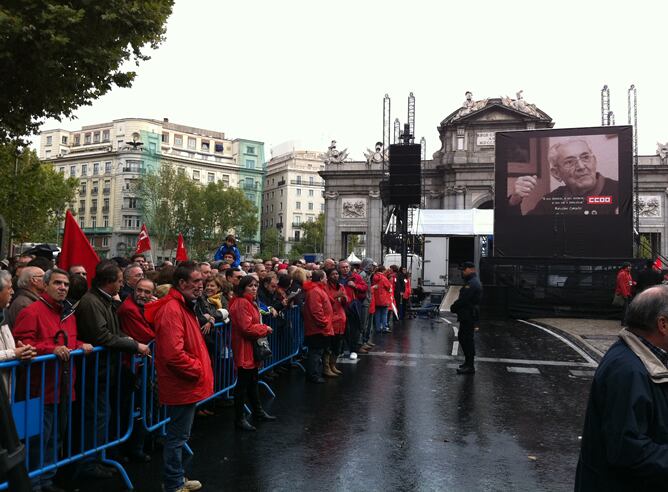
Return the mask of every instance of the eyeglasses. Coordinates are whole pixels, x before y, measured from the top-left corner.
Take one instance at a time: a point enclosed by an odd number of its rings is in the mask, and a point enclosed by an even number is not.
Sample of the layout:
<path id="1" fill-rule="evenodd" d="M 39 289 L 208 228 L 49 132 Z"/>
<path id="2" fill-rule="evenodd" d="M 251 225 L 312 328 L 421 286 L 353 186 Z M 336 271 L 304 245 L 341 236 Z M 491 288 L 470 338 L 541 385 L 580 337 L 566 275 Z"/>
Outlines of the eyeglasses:
<path id="1" fill-rule="evenodd" d="M 565 159 L 561 162 L 561 167 L 567 170 L 571 170 L 577 165 L 578 161 L 585 165 L 590 164 L 596 157 L 591 153 L 586 152 L 577 157 L 573 156 Z"/>

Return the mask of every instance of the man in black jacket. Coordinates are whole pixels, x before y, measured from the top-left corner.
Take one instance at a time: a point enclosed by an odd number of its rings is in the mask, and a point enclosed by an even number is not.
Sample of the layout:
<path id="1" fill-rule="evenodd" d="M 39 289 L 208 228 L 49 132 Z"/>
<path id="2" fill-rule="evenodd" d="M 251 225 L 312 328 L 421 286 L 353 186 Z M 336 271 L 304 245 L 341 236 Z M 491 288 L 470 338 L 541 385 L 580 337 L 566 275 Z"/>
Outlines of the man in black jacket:
<path id="1" fill-rule="evenodd" d="M 457 374 L 475 374 L 474 362 L 475 350 L 474 335 L 475 325 L 479 319 L 479 305 L 482 294 L 482 287 L 475 270 L 475 263 L 468 261 L 461 264 L 462 276 L 466 283 L 461 289 L 458 298 L 451 306 L 450 311 L 458 315 L 459 326 L 458 339 L 465 356 L 465 361 L 457 370 Z"/>
<path id="2" fill-rule="evenodd" d="M 123 436 L 117 436 L 114 427 L 110 425 L 114 404 L 109 400 L 115 398 L 117 386 L 117 370 L 120 359 L 119 352 L 147 355 L 151 353 L 147 345 L 139 343 L 121 332 L 116 310 L 119 305 L 118 294 L 123 284 L 123 273 L 114 261 L 104 260 L 97 265 L 96 274 L 91 288 L 81 299 L 76 311 L 77 329 L 81 341 L 109 349 L 109 354 L 100 354 L 97 364 L 91 362 L 87 366 L 85 403 L 85 445 L 87 450 L 105 444 L 105 439 L 114 440 Z M 83 464 L 81 471 L 84 475 L 95 478 L 109 478 L 112 474 L 107 470 L 94 463 L 89 462 Z"/>
<path id="3" fill-rule="evenodd" d="M 621 331 L 617 342 L 613 344 L 601 361 L 593 380 L 586 413 L 575 483 L 575 491 L 643 491 L 666 490 L 668 476 L 668 286 L 654 286 L 637 295 L 629 306 L 627 313 L 628 328 Z"/>

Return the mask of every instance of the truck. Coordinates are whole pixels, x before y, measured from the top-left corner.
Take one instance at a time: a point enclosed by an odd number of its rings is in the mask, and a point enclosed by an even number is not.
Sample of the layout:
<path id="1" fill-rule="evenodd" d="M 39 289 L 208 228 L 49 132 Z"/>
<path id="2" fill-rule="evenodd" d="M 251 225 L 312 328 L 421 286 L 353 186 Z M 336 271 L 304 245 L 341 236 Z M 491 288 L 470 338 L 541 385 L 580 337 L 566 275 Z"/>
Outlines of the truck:
<path id="1" fill-rule="evenodd" d="M 418 279 L 422 279 L 423 267 L 422 258 L 415 254 L 409 254 L 407 257 L 407 270 L 411 276 L 412 285 L 417 286 Z M 383 264 L 387 267 L 394 265 L 401 266 L 401 254 L 393 253 L 385 254 Z"/>

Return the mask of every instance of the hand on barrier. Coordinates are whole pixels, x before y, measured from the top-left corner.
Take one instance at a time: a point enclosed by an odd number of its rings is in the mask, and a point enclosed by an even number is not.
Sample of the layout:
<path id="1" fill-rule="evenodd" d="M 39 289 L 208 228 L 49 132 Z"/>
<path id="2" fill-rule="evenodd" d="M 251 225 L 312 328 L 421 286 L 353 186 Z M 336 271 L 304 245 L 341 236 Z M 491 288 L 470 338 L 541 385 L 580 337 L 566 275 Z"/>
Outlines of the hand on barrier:
<path id="1" fill-rule="evenodd" d="M 17 359 L 22 360 L 29 360 L 33 357 L 37 355 L 36 348 L 30 345 L 25 345 L 20 341 L 18 341 L 17 346 L 14 350 Z"/>
<path id="2" fill-rule="evenodd" d="M 138 343 L 138 345 L 137 352 L 143 356 L 150 356 L 151 352 L 150 348 L 146 345 L 141 343 Z"/>
<path id="3" fill-rule="evenodd" d="M 65 346 L 59 346 L 55 348 L 53 352 L 60 360 L 64 361 L 68 361 L 70 357 L 70 350 Z"/>
<path id="4" fill-rule="evenodd" d="M 212 321 L 208 321 L 207 323 L 200 327 L 201 331 L 203 335 L 208 335 L 211 331 L 213 324 L 213 322 Z"/>
<path id="5" fill-rule="evenodd" d="M 267 326 L 267 334 L 269 334 L 273 333 L 273 329 L 269 326 Z"/>
<path id="6" fill-rule="evenodd" d="M 275 308 L 271 307 L 269 307 L 269 311 L 271 315 L 271 316 L 275 317 L 278 316 L 278 313 Z"/>
<path id="7" fill-rule="evenodd" d="M 91 344 L 85 343 L 81 347 L 85 354 L 86 355 L 91 354 L 94 348 Z"/>

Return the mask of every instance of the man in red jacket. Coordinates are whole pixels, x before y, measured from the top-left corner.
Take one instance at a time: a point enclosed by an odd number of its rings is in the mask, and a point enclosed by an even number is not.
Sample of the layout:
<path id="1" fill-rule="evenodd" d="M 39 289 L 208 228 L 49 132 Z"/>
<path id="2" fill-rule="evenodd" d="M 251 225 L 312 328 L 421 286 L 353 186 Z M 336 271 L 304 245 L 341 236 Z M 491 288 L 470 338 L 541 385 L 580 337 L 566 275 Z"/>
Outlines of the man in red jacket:
<path id="1" fill-rule="evenodd" d="M 626 315 L 627 309 L 632 297 L 632 288 L 635 284 L 635 282 L 632 278 L 631 271 L 631 262 L 624 262 L 616 277 L 616 285 L 615 294 L 621 296 L 624 301 L 621 320 L 621 325 L 626 327 Z"/>
<path id="2" fill-rule="evenodd" d="M 306 365 L 307 381 L 318 383 L 326 382 L 322 376 L 322 361 L 324 349 L 330 345 L 331 338 L 334 334 L 332 322 L 333 310 L 326 289 L 326 277 L 323 270 L 314 270 L 310 281 L 305 282 L 303 286 L 305 293 L 305 302 L 302 307 L 302 311 L 305 333 L 305 343 L 309 350 Z"/>
<path id="3" fill-rule="evenodd" d="M 59 437 L 54 429 L 56 406 L 65 395 L 61 395 L 61 388 L 56 386 L 56 382 L 65 376 L 55 373 L 68 366 L 74 372 L 74 365 L 68 363 L 71 351 L 81 348 L 88 354 L 93 350 L 92 346 L 77 340 L 77 327 L 74 315 L 64 309 L 63 303 L 66 299 L 69 287 L 69 277 L 66 271 L 57 268 L 47 271 L 44 275 L 45 291 L 38 299 L 19 313 L 14 326 L 14 336 L 16 340 L 36 348 L 37 355 L 55 354 L 60 363 L 47 363 L 45 367 L 44 391 L 42 394 L 41 365 L 35 366 L 31 372 L 31 396 L 43 398 L 43 461 L 44 467 L 52 461 Z M 40 490 L 60 490 L 53 485 L 52 480 L 56 473 L 55 469 L 46 472 L 32 480 L 33 488 Z M 30 470 L 40 467 L 40 440 L 37 436 L 30 441 Z M 68 388 L 70 399 L 75 400 L 74 388 Z M 76 375 L 72 372 L 72 383 Z"/>
<path id="4" fill-rule="evenodd" d="M 173 287 L 161 300 L 145 305 L 145 314 L 148 321 L 153 323 L 155 330 L 155 353 L 160 402 L 167 406 L 167 413 L 171 421 L 167 424 L 163 455 L 164 492 L 184 492 L 201 489 L 201 483 L 195 480 L 185 480 L 183 449 L 189 438 L 196 409 L 196 403 L 213 395 L 213 374 L 209 355 L 194 310 L 194 304 L 203 291 L 203 277 L 193 261 L 185 261 L 176 268 L 173 279 Z"/>

